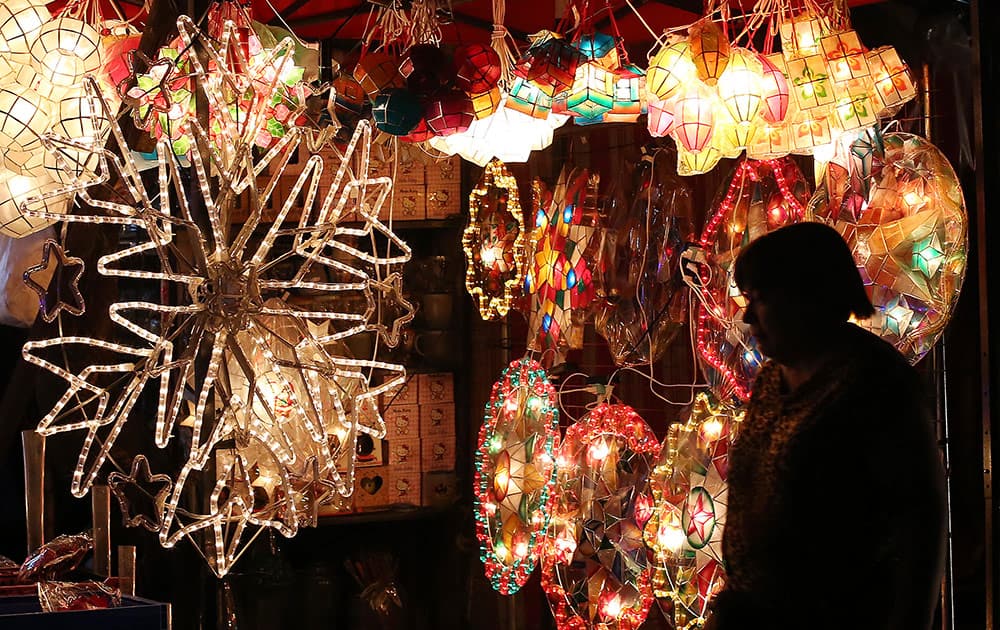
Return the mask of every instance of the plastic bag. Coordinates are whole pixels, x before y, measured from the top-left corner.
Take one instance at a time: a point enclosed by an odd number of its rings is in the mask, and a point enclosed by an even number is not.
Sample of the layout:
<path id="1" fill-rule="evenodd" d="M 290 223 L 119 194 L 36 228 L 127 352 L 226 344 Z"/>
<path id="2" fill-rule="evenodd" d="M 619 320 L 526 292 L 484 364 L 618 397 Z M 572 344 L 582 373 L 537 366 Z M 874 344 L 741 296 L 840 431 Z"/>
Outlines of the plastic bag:
<path id="1" fill-rule="evenodd" d="M 49 542 L 44 544 L 29 555 L 21 565 L 18 575 L 18 581 L 24 583 L 51 579 L 67 573 L 79 566 L 85 556 L 93 547 L 92 535 L 88 532 L 82 534 L 72 535 L 61 535 Z"/>
<path id="2" fill-rule="evenodd" d="M 121 604 L 121 590 L 96 581 L 74 582 L 52 581 L 38 582 L 38 595 L 42 610 L 46 612 L 56 612 L 74 610 L 89 610 L 116 607 Z"/>

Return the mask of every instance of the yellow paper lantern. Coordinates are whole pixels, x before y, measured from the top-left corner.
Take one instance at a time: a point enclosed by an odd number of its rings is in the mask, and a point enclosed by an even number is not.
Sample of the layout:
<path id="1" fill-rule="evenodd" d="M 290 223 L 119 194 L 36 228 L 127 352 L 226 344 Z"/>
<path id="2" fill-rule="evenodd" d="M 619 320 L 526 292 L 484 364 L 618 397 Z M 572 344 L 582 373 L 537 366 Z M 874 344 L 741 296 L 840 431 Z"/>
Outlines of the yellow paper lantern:
<path id="1" fill-rule="evenodd" d="M 719 79 L 717 85 L 719 97 L 733 120 L 737 136 L 743 139 L 736 143 L 745 147 L 747 139 L 752 132 L 751 128 L 760 110 L 762 99 L 763 68 L 761 63 L 750 50 L 733 47 L 728 66 Z"/>
<path id="2" fill-rule="evenodd" d="M 821 19 L 808 13 L 801 13 L 789 21 L 782 21 L 779 25 L 779 31 L 782 47 L 782 51 L 787 61 L 794 59 L 815 55 L 820 52 L 820 41 L 827 32 Z"/>
<path id="3" fill-rule="evenodd" d="M 892 46 L 885 46 L 868 52 L 867 57 L 876 90 L 882 106 L 879 116 L 882 117 L 893 114 L 904 104 L 916 96 L 916 86 L 905 63 L 900 59 L 898 54 Z"/>
<path id="4" fill-rule="evenodd" d="M 766 123 L 756 131 L 750 144 L 747 148 L 747 156 L 752 159 L 761 160 L 772 159 L 787 155 L 791 152 L 790 125 L 786 123 L 773 124 Z"/>
<path id="5" fill-rule="evenodd" d="M 0 57 L 5 57 L 11 66 L 22 65 L 30 63 L 30 57 L 29 50 L 43 24 L 51 19 L 51 15 L 43 2 L 36 0 L 5 0 L 0 6 Z"/>
<path id="6" fill-rule="evenodd" d="M 695 68 L 690 55 L 690 44 L 686 41 L 678 41 L 660 49 L 651 59 L 647 72 L 647 89 L 650 94 L 654 95 L 661 101 L 668 99 L 675 95 L 681 87 L 685 85 L 696 76 Z"/>
<path id="7" fill-rule="evenodd" d="M 498 85 L 493 88 L 485 92 L 471 95 L 473 105 L 474 115 L 478 121 L 493 114 L 500 105 L 502 98 L 502 91 Z"/>
<path id="8" fill-rule="evenodd" d="M 721 152 L 713 146 L 708 146 L 703 150 L 696 152 L 687 151 L 684 147 L 679 145 L 678 148 L 678 174 L 682 176 L 690 176 L 702 174 L 710 172 L 718 163 L 723 156 Z"/>
<path id="9" fill-rule="evenodd" d="M 676 138 L 687 151 L 696 152 L 701 151 L 708 143 L 714 131 L 716 119 L 715 104 L 709 91 L 700 84 L 695 83 L 686 89 L 678 98 L 674 110 L 676 127 L 674 133 Z"/>
<path id="10" fill-rule="evenodd" d="M 709 18 L 704 18 L 691 26 L 689 31 L 690 54 L 698 78 L 710 86 L 714 86 L 727 67 L 730 56 L 730 44 L 720 26 Z"/>
<path id="11" fill-rule="evenodd" d="M 791 127 L 791 137 L 793 153 L 811 154 L 816 147 L 829 144 L 835 135 L 831 125 L 831 118 L 829 110 L 817 110 L 803 111 L 793 120 Z"/>
<path id="12" fill-rule="evenodd" d="M 31 62 L 36 71 L 55 86 L 63 88 L 73 88 L 79 86 L 85 74 L 93 74 L 103 67 L 103 49 L 101 43 L 101 36 L 95 28 L 77 19 L 63 17 L 47 22 L 42 26 L 30 48 Z"/>
<path id="13" fill-rule="evenodd" d="M 828 74 L 829 70 L 821 55 L 813 55 L 808 57 L 792 59 L 787 62 L 788 75 L 792 85 L 792 92 L 795 98 L 799 109 L 803 111 L 816 108 L 821 108 L 831 104 L 835 101 L 832 83 Z"/>

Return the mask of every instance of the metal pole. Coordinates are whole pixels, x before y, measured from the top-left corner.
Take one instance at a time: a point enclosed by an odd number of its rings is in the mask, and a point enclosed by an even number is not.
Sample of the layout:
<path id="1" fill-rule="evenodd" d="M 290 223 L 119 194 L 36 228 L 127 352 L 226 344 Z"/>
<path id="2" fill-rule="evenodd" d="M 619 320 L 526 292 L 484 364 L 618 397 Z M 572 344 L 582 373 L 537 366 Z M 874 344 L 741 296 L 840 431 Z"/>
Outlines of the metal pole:
<path id="1" fill-rule="evenodd" d="M 24 466 L 25 502 L 27 538 L 27 549 L 29 553 L 43 545 L 45 541 L 44 516 L 45 510 L 44 491 L 45 437 L 33 430 L 26 430 L 21 432 Z"/>
<path id="2" fill-rule="evenodd" d="M 94 550 L 93 571 L 97 576 L 108 577 L 112 576 L 111 567 L 110 516 L 110 492 L 107 485 L 94 485 L 91 490 Z"/>

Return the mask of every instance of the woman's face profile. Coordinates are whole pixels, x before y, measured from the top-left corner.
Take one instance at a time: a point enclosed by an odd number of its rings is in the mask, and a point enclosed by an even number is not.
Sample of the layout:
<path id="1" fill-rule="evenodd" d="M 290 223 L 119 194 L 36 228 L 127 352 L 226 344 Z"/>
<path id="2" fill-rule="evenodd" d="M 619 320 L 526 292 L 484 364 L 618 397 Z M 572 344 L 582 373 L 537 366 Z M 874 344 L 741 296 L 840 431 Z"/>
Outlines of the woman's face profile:
<path id="1" fill-rule="evenodd" d="M 797 360 L 815 350 L 823 335 L 821 322 L 825 320 L 818 305 L 803 300 L 792 291 L 777 289 L 762 291 L 751 288 L 743 292 L 748 301 L 743 318 L 763 354 L 779 363 L 786 364 Z"/>

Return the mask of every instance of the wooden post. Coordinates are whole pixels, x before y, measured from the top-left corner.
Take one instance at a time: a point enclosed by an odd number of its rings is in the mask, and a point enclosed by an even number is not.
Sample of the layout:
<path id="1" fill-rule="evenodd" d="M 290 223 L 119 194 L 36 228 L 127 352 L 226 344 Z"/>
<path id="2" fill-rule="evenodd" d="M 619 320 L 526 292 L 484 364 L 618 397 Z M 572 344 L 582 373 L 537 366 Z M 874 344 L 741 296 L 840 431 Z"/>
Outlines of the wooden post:
<path id="1" fill-rule="evenodd" d="M 107 485 L 94 485 L 91 490 L 94 550 L 93 571 L 97 576 L 108 577 L 112 576 L 111 567 L 110 516 L 110 492 Z"/>
<path id="2" fill-rule="evenodd" d="M 127 545 L 117 547 L 118 563 L 118 572 L 119 588 L 122 594 L 128 596 L 135 596 L 136 569 L 135 565 L 136 557 L 136 546 Z"/>
<path id="3" fill-rule="evenodd" d="M 28 554 L 40 547 L 45 541 L 44 517 L 45 509 L 44 493 L 45 437 L 32 430 L 26 430 L 21 432 L 24 466 L 25 504 Z"/>

